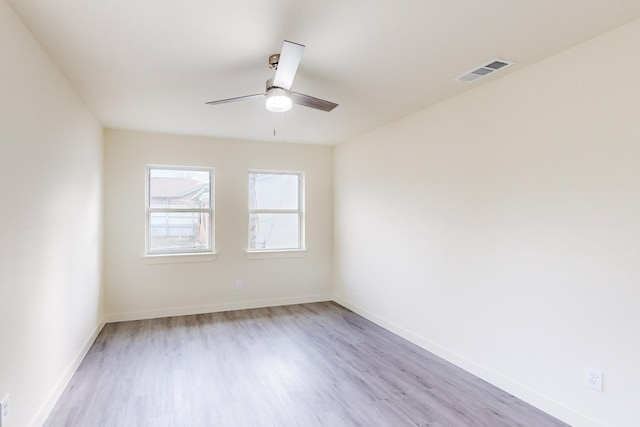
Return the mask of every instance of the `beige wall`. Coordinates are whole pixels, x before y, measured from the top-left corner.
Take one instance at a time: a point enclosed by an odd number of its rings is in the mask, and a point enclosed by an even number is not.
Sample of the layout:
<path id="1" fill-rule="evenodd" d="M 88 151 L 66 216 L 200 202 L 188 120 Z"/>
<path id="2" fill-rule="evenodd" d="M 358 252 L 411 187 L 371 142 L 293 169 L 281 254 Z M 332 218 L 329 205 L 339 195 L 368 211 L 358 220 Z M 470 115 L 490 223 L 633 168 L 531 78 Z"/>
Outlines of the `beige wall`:
<path id="1" fill-rule="evenodd" d="M 335 214 L 335 282 L 338 301 L 509 391 L 575 425 L 637 426 L 640 401 L 640 191 L 640 58 L 638 51 L 640 20 L 573 49 L 336 147 L 334 164 Z M 593 366 L 604 371 L 604 395 L 583 387 L 584 366 Z"/>
<path id="2" fill-rule="evenodd" d="M 62 75 L 4 0 L 0 1 L 0 169 L 0 398 L 10 393 L 10 416 L 8 427 L 39 426 L 77 366 L 101 325 L 102 153 L 102 129 L 74 93 Z"/>
<path id="3" fill-rule="evenodd" d="M 241 141 L 108 130 L 105 134 L 105 275 L 107 307 L 111 320 L 151 317 L 331 299 L 332 262 L 332 147 Z M 153 263 L 143 257 L 145 249 L 145 168 L 147 164 L 215 167 L 216 247 L 219 256 L 212 262 Z M 287 170 L 304 171 L 306 183 L 306 256 L 268 259 L 247 259 L 247 173 L 249 169 Z M 235 290 L 236 280 L 243 280 L 243 291 Z"/>

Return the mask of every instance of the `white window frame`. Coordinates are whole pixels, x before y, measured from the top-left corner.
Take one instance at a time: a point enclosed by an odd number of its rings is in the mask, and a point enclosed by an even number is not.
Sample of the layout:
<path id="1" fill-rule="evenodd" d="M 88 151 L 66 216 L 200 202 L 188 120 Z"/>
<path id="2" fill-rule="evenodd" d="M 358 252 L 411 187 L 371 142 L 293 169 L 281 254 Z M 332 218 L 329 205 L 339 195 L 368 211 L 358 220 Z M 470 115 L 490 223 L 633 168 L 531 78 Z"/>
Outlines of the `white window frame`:
<path id="1" fill-rule="evenodd" d="M 302 171 L 263 170 L 255 169 L 250 169 L 247 175 L 247 204 L 248 208 L 247 225 L 247 251 L 249 254 L 270 253 L 274 253 L 301 252 L 306 251 L 305 242 L 305 217 L 304 210 L 305 202 L 304 198 L 305 190 L 305 173 Z M 251 209 L 249 203 L 249 177 L 251 173 L 260 174 L 283 175 L 297 175 L 298 179 L 298 209 Z M 251 227 L 250 218 L 252 214 L 298 214 L 298 247 L 294 248 L 272 249 L 255 249 L 250 247 L 251 235 Z"/>
<path id="2" fill-rule="evenodd" d="M 147 165 L 145 169 L 145 206 L 146 210 L 145 221 L 145 255 L 149 257 L 175 255 L 179 256 L 192 255 L 215 254 L 215 190 L 215 172 L 213 167 L 187 166 L 157 165 Z M 165 170 L 204 171 L 209 173 L 209 208 L 154 208 L 150 206 L 150 174 L 151 170 Z M 165 250 L 150 250 L 150 240 L 151 236 L 150 229 L 151 224 L 150 219 L 152 213 L 209 213 L 209 222 L 208 227 L 209 233 L 208 238 L 210 242 L 210 248 L 204 249 L 187 249 Z"/>

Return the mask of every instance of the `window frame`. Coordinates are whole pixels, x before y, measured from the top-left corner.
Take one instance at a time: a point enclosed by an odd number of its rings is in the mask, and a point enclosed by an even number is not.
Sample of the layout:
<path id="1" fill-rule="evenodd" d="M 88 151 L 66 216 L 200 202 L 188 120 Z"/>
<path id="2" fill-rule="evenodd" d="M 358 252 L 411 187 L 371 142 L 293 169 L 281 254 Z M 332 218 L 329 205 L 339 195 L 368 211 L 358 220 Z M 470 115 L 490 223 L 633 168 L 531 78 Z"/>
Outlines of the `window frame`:
<path id="1" fill-rule="evenodd" d="M 216 254 L 215 243 L 215 167 L 193 166 L 160 165 L 145 165 L 145 256 L 152 257 L 179 256 Z M 151 179 L 150 175 L 152 170 L 174 170 L 185 171 L 208 172 L 209 176 L 209 208 L 163 208 L 151 207 L 151 199 L 150 189 Z M 154 213 L 209 213 L 208 230 L 208 237 L 210 244 L 210 248 L 200 249 L 187 249 L 181 248 L 174 250 L 151 250 L 151 215 Z"/>
<path id="2" fill-rule="evenodd" d="M 251 254 L 293 252 L 302 252 L 306 251 L 305 227 L 305 171 L 274 170 L 250 169 L 247 174 L 247 209 L 248 213 L 247 218 L 247 253 Z M 251 174 L 288 175 L 294 175 L 298 177 L 298 205 L 297 209 L 251 209 L 249 201 L 249 186 Z M 296 214 L 298 217 L 298 246 L 295 248 L 269 249 L 251 248 L 251 221 L 250 219 L 252 214 Z"/>

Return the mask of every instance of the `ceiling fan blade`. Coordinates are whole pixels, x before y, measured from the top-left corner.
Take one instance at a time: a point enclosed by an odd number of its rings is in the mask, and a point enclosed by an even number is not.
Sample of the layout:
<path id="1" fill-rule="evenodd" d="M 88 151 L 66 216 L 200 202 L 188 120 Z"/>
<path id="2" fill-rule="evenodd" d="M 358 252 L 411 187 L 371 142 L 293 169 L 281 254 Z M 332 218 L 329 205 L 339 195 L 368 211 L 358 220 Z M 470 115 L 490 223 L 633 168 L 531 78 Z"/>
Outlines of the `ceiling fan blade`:
<path id="1" fill-rule="evenodd" d="M 317 98 L 310 96 L 291 91 L 293 92 L 290 92 L 292 101 L 296 104 L 328 112 L 332 111 L 338 104 Z"/>
<path id="2" fill-rule="evenodd" d="M 285 40 L 279 57 L 278 64 L 274 79 L 274 85 L 288 90 L 290 89 L 296 74 L 305 46 Z"/>
<path id="3" fill-rule="evenodd" d="M 225 99 L 213 101 L 206 102 L 206 104 L 211 105 L 215 105 L 228 103 L 246 100 L 254 98 L 263 97 L 266 95 L 264 94 L 253 94 L 255 95 L 250 95 L 244 96 Z"/>

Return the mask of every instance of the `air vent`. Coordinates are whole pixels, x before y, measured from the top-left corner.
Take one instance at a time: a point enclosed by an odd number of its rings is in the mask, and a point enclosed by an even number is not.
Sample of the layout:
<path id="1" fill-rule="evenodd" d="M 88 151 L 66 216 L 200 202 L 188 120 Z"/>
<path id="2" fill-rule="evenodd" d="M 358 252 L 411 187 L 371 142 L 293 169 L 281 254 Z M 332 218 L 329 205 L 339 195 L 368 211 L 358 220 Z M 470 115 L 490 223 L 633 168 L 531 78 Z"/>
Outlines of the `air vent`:
<path id="1" fill-rule="evenodd" d="M 472 82 L 486 76 L 491 74 L 497 71 L 505 68 L 513 64 L 515 62 L 501 59 L 494 59 L 486 64 L 479 67 L 456 78 L 455 80 L 460 81 L 466 83 Z"/>

